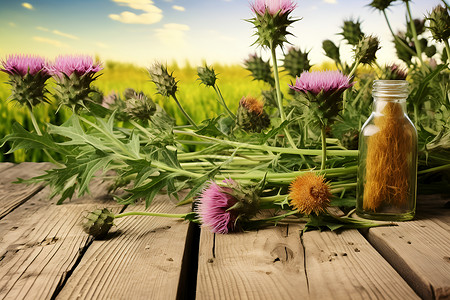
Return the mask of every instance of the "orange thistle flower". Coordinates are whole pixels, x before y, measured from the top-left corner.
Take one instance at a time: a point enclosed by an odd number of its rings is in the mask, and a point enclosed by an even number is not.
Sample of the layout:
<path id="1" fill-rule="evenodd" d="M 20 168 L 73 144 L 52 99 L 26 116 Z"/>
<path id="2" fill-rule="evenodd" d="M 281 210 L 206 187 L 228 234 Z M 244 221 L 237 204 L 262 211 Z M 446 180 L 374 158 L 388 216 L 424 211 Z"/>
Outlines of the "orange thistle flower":
<path id="1" fill-rule="evenodd" d="M 251 97 L 243 97 L 240 101 L 240 105 L 244 107 L 249 111 L 258 115 L 260 115 L 263 113 L 263 109 L 264 103 L 261 101 L 255 98 Z"/>
<path id="2" fill-rule="evenodd" d="M 313 211 L 316 215 L 324 211 L 329 204 L 331 196 L 332 196 L 328 182 L 325 182 L 325 177 L 322 175 L 317 175 L 313 173 L 308 173 L 299 176 L 290 183 L 289 191 L 290 205 L 295 209 L 304 214 L 310 215 Z"/>

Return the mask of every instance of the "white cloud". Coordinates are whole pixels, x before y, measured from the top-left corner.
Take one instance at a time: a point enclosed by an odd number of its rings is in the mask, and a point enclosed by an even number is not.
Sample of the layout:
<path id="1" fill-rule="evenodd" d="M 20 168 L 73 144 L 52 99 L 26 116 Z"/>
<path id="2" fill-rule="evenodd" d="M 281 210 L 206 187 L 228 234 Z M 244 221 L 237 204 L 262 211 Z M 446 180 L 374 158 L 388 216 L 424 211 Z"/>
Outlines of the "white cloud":
<path id="1" fill-rule="evenodd" d="M 185 8 L 183 6 L 174 5 L 171 7 L 175 10 L 180 11 L 185 11 Z"/>
<path id="2" fill-rule="evenodd" d="M 323 2 L 330 4 L 337 4 L 337 0 L 323 0 Z"/>
<path id="3" fill-rule="evenodd" d="M 112 0 L 122 6 L 126 6 L 136 10 L 140 10 L 145 12 L 141 14 L 137 14 L 129 11 L 124 11 L 119 14 L 110 14 L 109 17 L 114 20 L 124 23 L 131 24 L 153 24 L 158 22 L 163 18 L 162 10 L 155 6 L 153 1 L 149 0 Z"/>
<path id="4" fill-rule="evenodd" d="M 24 2 L 20 5 L 23 5 L 21 6 L 27 9 L 32 10 L 35 8 L 29 3 L 25 2 Z"/>
<path id="5" fill-rule="evenodd" d="M 34 36 L 32 39 L 38 42 L 45 43 L 58 47 L 62 47 L 67 48 L 68 46 L 68 45 L 61 42 L 60 41 L 46 38 L 37 36 Z"/>
<path id="6" fill-rule="evenodd" d="M 49 30 L 49 29 L 44 27 L 38 26 L 35 28 L 38 29 L 38 30 L 48 32 Z"/>
<path id="7" fill-rule="evenodd" d="M 114 14 L 110 14 L 109 17 L 114 20 L 124 23 L 129 24 L 153 24 L 159 22 L 162 18 L 162 14 L 154 13 L 145 13 L 138 15 L 134 13 L 127 11 L 123 11 L 120 15 Z"/>
<path id="8" fill-rule="evenodd" d="M 53 30 L 52 32 L 57 35 L 71 39 L 78 40 L 79 38 L 79 37 L 66 33 L 61 32 L 57 30 Z"/>
<path id="9" fill-rule="evenodd" d="M 164 44 L 171 47 L 182 46 L 186 44 L 186 37 L 185 32 L 190 30 L 189 26 L 184 24 L 168 23 L 169 24 L 164 24 L 163 28 L 159 28 L 155 30 L 157 38 Z"/>

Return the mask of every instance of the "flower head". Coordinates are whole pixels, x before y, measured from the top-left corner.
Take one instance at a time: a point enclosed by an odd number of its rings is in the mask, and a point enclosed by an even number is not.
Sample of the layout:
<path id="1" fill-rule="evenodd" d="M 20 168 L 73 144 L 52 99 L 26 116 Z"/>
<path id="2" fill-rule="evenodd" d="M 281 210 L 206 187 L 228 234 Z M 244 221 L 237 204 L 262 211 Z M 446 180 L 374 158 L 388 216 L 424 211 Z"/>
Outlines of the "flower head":
<path id="1" fill-rule="evenodd" d="M 27 105 L 29 108 L 43 102 L 49 102 L 45 94 L 47 90 L 45 86 L 47 80 L 50 76 L 47 67 L 46 59 L 38 56 L 17 54 L 8 56 L 5 60 L 2 61 L 2 66 L 0 70 L 8 74 L 10 79 L 8 83 L 11 85 L 11 99 L 16 101 L 23 105 Z"/>
<path id="2" fill-rule="evenodd" d="M 304 71 L 308 71 L 311 67 L 310 60 L 308 59 L 309 51 L 302 52 L 301 50 L 293 47 L 291 47 L 288 51 L 284 58 L 283 62 L 283 66 L 286 71 L 293 77 L 303 72 Z"/>
<path id="3" fill-rule="evenodd" d="M 262 101 L 252 97 L 244 97 L 240 100 L 239 104 L 236 121 L 240 128 L 241 128 L 245 131 L 252 132 L 260 132 L 265 129 L 270 125 L 270 119 L 267 113 L 263 110 L 264 104 Z"/>
<path id="4" fill-rule="evenodd" d="M 252 5 L 251 3 L 251 8 L 254 13 L 262 16 L 267 13 L 271 15 L 271 16 L 275 16 L 276 14 L 283 15 L 291 12 L 295 9 L 296 5 L 292 0 L 256 0 Z"/>
<path id="5" fill-rule="evenodd" d="M 132 118 L 145 121 L 146 120 L 150 120 L 150 118 L 156 111 L 156 105 L 151 98 L 147 96 L 142 92 L 135 92 L 130 98 L 126 99 L 125 104 L 125 111 Z"/>
<path id="6" fill-rule="evenodd" d="M 342 33 L 340 33 L 347 42 L 351 45 L 357 45 L 359 41 L 364 35 L 364 34 L 361 29 L 361 21 L 357 20 L 350 19 L 344 21 L 344 25 L 342 27 Z"/>
<path id="7" fill-rule="evenodd" d="M 293 0 L 256 0 L 250 4 L 251 8 L 255 15 L 255 17 L 247 21 L 251 22 L 258 31 L 254 34 L 259 37 L 255 43 L 268 48 L 276 48 L 277 46 L 281 46 L 287 41 L 286 36 L 290 34 L 287 30 L 288 27 L 297 20 L 291 19 L 289 16 L 296 6 Z"/>
<path id="8" fill-rule="evenodd" d="M 102 70 L 103 68 L 100 63 L 93 61 L 92 57 L 85 55 L 69 55 L 65 56 L 58 56 L 55 60 L 52 66 L 48 67 L 52 75 L 61 76 L 64 74 L 69 77 L 74 73 L 78 76 L 89 74 L 93 74 L 98 72 Z"/>
<path id="9" fill-rule="evenodd" d="M 214 67 L 208 68 L 208 66 L 206 64 L 205 67 L 198 67 L 197 70 L 197 74 L 199 78 L 198 78 L 201 82 L 207 86 L 209 86 L 214 87 L 217 79 L 217 77 L 213 68 Z"/>
<path id="10" fill-rule="evenodd" d="M 395 2 L 395 0 L 373 0 L 369 5 L 375 9 L 382 11 L 386 10 L 392 3 L 393 2 Z"/>
<path id="11" fill-rule="evenodd" d="M 239 201 L 232 195 L 232 188 L 228 186 L 220 186 L 216 183 L 211 181 L 207 187 L 203 191 L 198 200 L 199 201 L 197 211 L 203 225 L 209 227 L 213 233 L 218 233 L 225 234 L 235 229 L 235 222 L 238 215 L 229 209 Z M 229 179 L 228 184 L 234 184 L 234 181 L 230 180 Z"/>
<path id="12" fill-rule="evenodd" d="M 386 66 L 384 75 L 384 79 L 387 80 L 406 80 L 407 74 L 407 70 L 402 68 L 399 66 L 395 64 L 390 65 Z"/>
<path id="13" fill-rule="evenodd" d="M 254 80 L 260 80 L 269 83 L 273 88 L 275 85 L 275 79 L 274 81 L 272 70 L 269 61 L 266 61 L 256 54 L 251 54 L 244 62 L 245 68 L 249 71 L 250 71 Z"/>
<path id="14" fill-rule="evenodd" d="M 433 38 L 437 41 L 445 41 L 449 39 L 450 35 L 450 16 L 447 8 L 445 8 L 440 5 L 437 5 L 426 19 L 429 20 L 429 25 L 428 27 L 432 34 Z"/>
<path id="15" fill-rule="evenodd" d="M 308 215 L 312 213 L 318 214 L 324 211 L 329 204 L 331 196 L 330 188 L 323 175 L 317 175 L 311 172 L 299 176 L 291 182 L 289 189 L 290 204 L 295 210 Z"/>
<path id="16" fill-rule="evenodd" d="M 100 238 L 106 236 L 111 228 L 114 224 L 113 223 L 115 217 L 113 213 L 106 208 L 102 209 L 98 209 L 89 213 L 85 218 L 82 224 L 83 229 L 87 234 L 91 235 L 96 238 Z"/>
<path id="17" fill-rule="evenodd" d="M 358 43 L 355 48 L 355 56 L 357 60 L 361 63 L 371 65 L 376 59 L 376 52 L 380 49 L 379 45 L 379 41 L 377 37 L 373 36 L 366 36 L 368 37 L 363 37 Z"/>
<path id="18" fill-rule="evenodd" d="M 152 81 L 155 83 L 158 93 L 165 97 L 173 96 L 174 97 L 177 90 L 177 81 L 173 75 L 173 71 L 170 75 L 166 67 L 160 63 L 155 63 L 148 71 Z"/>
<path id="19" fill-rule="evenodd" d="M 245 225 L 247 221 L 257 213 L 259 208 L 259 198 L 260 186 L 247 188 L 241 187 L 238 183 L 231 179 L 226 179 L 219 185 L 211 180 L 198 198 L 198 204 L 195 210 L 199 216 L 202 224 L 210 229 L 214 233 L 219 233 L 224 234 L 229 232 L 238 231 Z"/>
<path id="20" fill-rule="evenodd" d="M 299 92 L 310 93 L 316 95 L 320 93 L 331 94 L 338 92 L 342 92 L 354 84 L 350 82 L 350 78 L 344 75 L 338 71 L 314 71 L 312 72 L 304 72 L 298 77 L 296 79 L 295 85 L 289 85 L 291 89 Z"/>
<path id="21" fill-rule="evenodd" d="M 46 60 L 42 57 L 34 55 L 15 54 L 17 55 L 9 55 L 6 60 L 2 61 L 2 66 L 1 71 L 2 71 L 10 75 L 19 75 L 23 77 L 27 74 L 29 74 L 33 76 L 39 73 L 43 76 L 48 76 L 47 64 Z"/>

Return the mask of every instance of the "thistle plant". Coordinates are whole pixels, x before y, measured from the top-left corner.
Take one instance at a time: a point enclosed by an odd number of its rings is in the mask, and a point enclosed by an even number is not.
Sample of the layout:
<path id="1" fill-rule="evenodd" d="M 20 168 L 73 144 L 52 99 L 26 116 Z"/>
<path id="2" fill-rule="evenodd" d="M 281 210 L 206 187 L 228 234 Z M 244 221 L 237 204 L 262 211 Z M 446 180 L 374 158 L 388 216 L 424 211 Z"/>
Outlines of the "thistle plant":
<path id="1" fill-rule="evenodd" d="M 148 71 L 152 82 L 156 85 L 157 91 L 160 94 L 165 97 L 172 97 L 175 101 L 178 107 L 188 121 L 195 129 L 200 129 L 191 117 L 190 117 L 184 109 L 181 104 L 178 100 L 176 96 L 177 88 L 177 81 L 173 75 L 173 71 L 170 75 L 166 67 L 159 63 L 155 63 Z"/>
<path id="2" fill-rule="evenodd" d="M 348 19 L 350 20 L 345 20 L 343 26 L 340 28 L 342 28 L 342 32 L 340 33 L 347 42 L 351 45 L 356 46 L 360 40 L 364 35 L 364 34 L 361 29 L 361 22 L 358 20 Z"/>
<path id="3" fill-rule="evenodd" d="M 304 71 L 308 71 L 312 66 L 309 59 L 308 60 L 309 51 L 302 52 L 301 50 L 294 47 L 290 47 L 284 58 L 283 63 L 283 67 L 285 71 L 287 71 L 290 76 L 295 77 L 300 74 Z"/>
<path id="4" fill-rule="evenodd" d="M 147 96 L 142 92 L 137 93 L 135 92 L 131 95 L 126 95 L 128 96 L 125 103 L 125 112 L 130 116 L 135 119 L 146 121 L 150 120 L 150 118 L 156 111 L 156 105 L 151 98 Z"/>
<path id="5" fill-rule="evenodd" d="M 326 128 L 334 122 L 339 113 L 342 108 L 342 93 L 354 84 L 350 82 L 350 78 L 337 71 L 324 71 L 322 72 L 304 72 L 298 77 L 296 79 L 295 85 L 290 85 L 290 88 L 304 96 L 308 101 L 310 108 L 316 119 L 316 122 L 321 126 L 322 148 L 322 157 L 321 170 L 325 169 L 326 157 Z"/>
<path id="6" fill-rule="evenodd" d="M 201 83 L 205 85 L 213 88 L 217 95 L 219 104 L 222 105 L 231 118 L 234 119 L 235 115 L 231 112 L 226 103 L 219 88 L 219 87 L 216 82 L 217 80 L 217 75 L 216 75 L 214 70 L 212 67 L 210 68 L 206 65 L 203 67 L 198 67 L 197 70 L 198 79 L 202 82 Z"/>
<path id="7" fill-rule="evenodd" d="M 428 28 L 431 32 L 434 39 L 439 42 L 444 42 L 447 53 L 447 58 L 450 58 L 450 46 L 448 41 L 450 36 L 450 16 L 447 8 L 441 7 L 443 6 L 438 5 L 430 12 L 427 18 L 429 22 Z"/>
<path id="8" fill-rule="evenodd" d="M 280 87 L 278 65 L 276 55 L 276 48 L 281 47 L 282 49 L 284 43 L 287 42 L 286 36 L 290 34 L 288 31 L 288 27 L 298 20 L 290 18 L 290 15 L 297 5 L 291 0 L 272 1 L 270 0 L 256 0 L 250 5 L 255 17 L 247 21 L 252 23 L 257 31 L 255 34 L 258 38 L 254 44 L 257 44 L 264 48 L 270 49 L 272 58 L 273 69 L 279 114 L 282 122 L 286 121 L 286 115 L 284 111 L 281 91 Z M 284 131 L 290 144 L 295 149 L 296 145 L 287 129 Z"/>
<path id="9" fill-rule="evenodd" d="M 272 71 L 269 61 L 266 61 L 256 54 L 252 54 L 244 61 L 244 65 L 247 70 L 250 71 L 254 80 L 259 80 L 268 83 L 271 87 L 275 87 L 275 82 Z"/>
<path id="10" fill-rule="evenodd" d="M 65 105 L 69 107 L 74 111 L 78 111 L 80 109 L 85 107 L 86 101 L 91 101 L 89 94 L 96 91 L 91 87 L 91 83 L 101 75 L 96 74 L 103 69 L 101 63 L 93 61 L 92 57 L 83 55 L 73 56 L 69 55 L 67 56 L 58 56 L 52 65 L 48 68 L 50 73 L 57 82 L 56 92 L 55 96 L 61 105 Z"/>

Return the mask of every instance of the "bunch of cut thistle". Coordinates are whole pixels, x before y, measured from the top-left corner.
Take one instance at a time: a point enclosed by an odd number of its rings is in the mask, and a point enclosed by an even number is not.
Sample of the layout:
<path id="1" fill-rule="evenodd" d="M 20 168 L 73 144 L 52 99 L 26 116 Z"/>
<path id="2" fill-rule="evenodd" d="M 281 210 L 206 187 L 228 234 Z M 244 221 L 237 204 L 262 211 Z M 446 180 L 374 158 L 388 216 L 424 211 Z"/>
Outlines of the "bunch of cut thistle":
<path id="1" fill-rule="evenodd" d="M 12 150 L 38 148 L 51 153 L 58 153 L 63 160 L 45 174 L 23 182 L 43 182 L 52 188 L 51 197 L 59 197 L 59 204 L 76 194 L 80 196 L 89 191 L 89 183 L 100 170 L 107 175 L 113 169 L 115 176 L 104 175 L 111 183 L 111 191 L 121 189 L 125 192 L 115 196 L 118 203 L 127 205 L 142 201 L 149 207 L 156 194 L 163 191 L 179 200 L 180 204 L 194 202 L 194 210 L 187 214 L 168 214 L 149 212 L 131 212 L 115 215 L 105 208 L 89 213 L 83 227 L 88 234 L 100 237 L 106 235 L 114 223 L 114 219 L 134 215 L 145 215 L 180 218 L 200 223 L 215 233 L 227 233 L 275 224 L 288 217 L 307 222 L 305 229 L 320 228 L 356 228 L 376 226 L 381 224 L 336 215 L 330 212 L 329 206 L 343 207 L 349 214 L 355 204 L 356 172 L 358 151 L 344 145 L 354 143 L 354 128 L 346 127 L 343 136 L 352 141 L 346 143 L 334 137 L 333 132 L 360 119 L 353 116 L 355 109 L 365 110 L 369 105 L 365 99 L 369 85 L 362 81 L 355 84 L 359 64 L 375 65 L 375 55 L 379 47 L 378 39 L 358 31 L 359 22 L 346 21 L 342 35 L 354 46 L 355 62 L 347 65 L 339 55 L 339 48 L 330 41 L 325 43 L 327 55 L 333 56 L 339 71 L 309 72 L 310 65 L 307 53 L 291 47 L 284 60 L 284 70 L 296 77 L 287 96 L 281 94 L 280 79 L 276 50 L 286 45 L 290 26 L 298 20 L 291 17 L 296 5 L 292 0 L 273 1 L 256 0 L 251 4 L 252 18 L 248 20 L 256 29 L 256 44 L 270 52 L 271 60 L 265 61 L 253 54 L 245 63 L 256 79 L 268 83 L 269 90 L 262 93 L 265 102 L 255 95 L 242 95 L 237 112 L 230 111 L 219 86 L 219 79 L 212 66 L 205 65 L 197 69 L 199 80 L 207 88 L 212 88 L 224 113 L 198 124 L 187 112 L 178 96 L 178 81 L 165 65 L 156 63 L 147 71 L 158 93 L 173 100 L 184 116 L 187 125 L 177 125 L 171 116 L 148 95 L 131 89 L 126 90 L 123 95 L 108 95 L 101 104 L 93 100 L 96 90 L 94 84 L 102 65 L 85 56 L 58 57 L 53 63 L 27 56 L 10 56 L 3 63 L 3 71 L 11 76 L 12 99 L 28 106 L 31 113 L 34 106 L 43 103 L 50 91 L 45 87 L 45 82 L 52 74 L 58 84 L 53 92 L 58 105 L 69 107 L 73 115 L 62 125 L 46 124 L 46 132 L 28 132 L 18 124 L 14 125 L 12 133 L 1 140 L 2 145 L 10 142 Z M 448 159 L 440 152 L 433 167 L 421 169 L 424 175 L 449 169 Z M 438 139 L 428 146 L 428 151 L 443 150 Z M 402 76 L 400 68 L 389 67 L 390 76 Z M 39 90 L 26 90 L 30 80 L 35 83 Z M 178 192 L 184 189 L 190 190 L 182 200 L 178 198 Z M 438 76 L 442 68 L 429 74 Z"/>

